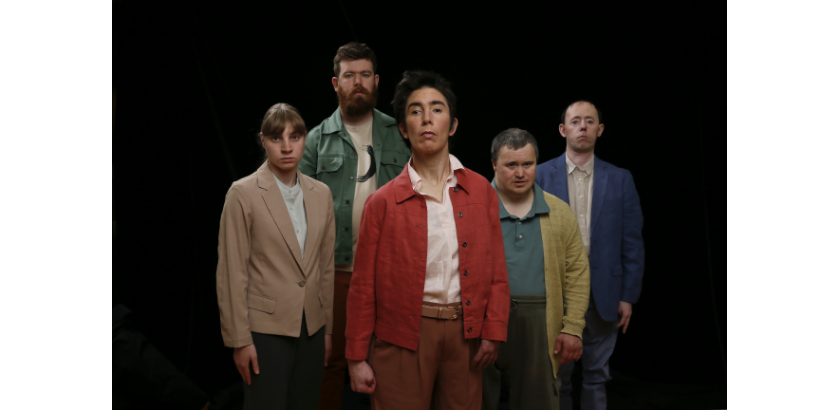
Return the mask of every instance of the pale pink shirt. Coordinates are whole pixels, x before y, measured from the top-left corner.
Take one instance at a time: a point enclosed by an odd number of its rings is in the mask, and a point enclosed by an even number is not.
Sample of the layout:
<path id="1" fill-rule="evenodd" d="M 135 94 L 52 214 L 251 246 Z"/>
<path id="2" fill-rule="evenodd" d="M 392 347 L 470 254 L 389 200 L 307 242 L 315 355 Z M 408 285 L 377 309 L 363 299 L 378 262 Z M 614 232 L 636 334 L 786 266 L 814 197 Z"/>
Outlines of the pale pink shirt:
<path id="1" fill-rule="evenodd" d="M 434 197 L 422 192 L 422 180 L 418 173 L 413 169 L 413 159 L 409 163 L 408 172 L 414 192 L 425 197 L 427 210 L 428 245 L 426 272 L 423 301 L 434 303 L 451 303 L 461 301 L 459 277 L 459 258 L 453 208 L 449 194 L 449 188 L 456 187 L 457 179 L 454 170 L 464 168 L 457 158 L 450 154 L 450 172 L 443 192 L 442 201 L 437 201 Z"/>

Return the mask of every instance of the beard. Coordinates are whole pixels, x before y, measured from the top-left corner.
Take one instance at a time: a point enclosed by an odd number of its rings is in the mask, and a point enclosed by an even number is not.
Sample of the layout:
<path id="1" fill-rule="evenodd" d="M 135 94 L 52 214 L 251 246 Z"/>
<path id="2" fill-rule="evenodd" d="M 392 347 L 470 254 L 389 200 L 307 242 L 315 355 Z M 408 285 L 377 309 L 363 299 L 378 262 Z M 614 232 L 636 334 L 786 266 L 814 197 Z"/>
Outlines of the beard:
<path id="1" fill-rule="evenodd" d="M 371 111 L 376 106 L 377 102 L 378 91 L 376 86 L 371 90 L 364 89 L 361 85 L 357 85 L 346 93 L 340 86 L 337 94 L 340 107 L 345 111 L 348 116 L 353 117 L 361 116 Z M 364 93 L 364 95 L 353 95 L 358 92 Z"/>

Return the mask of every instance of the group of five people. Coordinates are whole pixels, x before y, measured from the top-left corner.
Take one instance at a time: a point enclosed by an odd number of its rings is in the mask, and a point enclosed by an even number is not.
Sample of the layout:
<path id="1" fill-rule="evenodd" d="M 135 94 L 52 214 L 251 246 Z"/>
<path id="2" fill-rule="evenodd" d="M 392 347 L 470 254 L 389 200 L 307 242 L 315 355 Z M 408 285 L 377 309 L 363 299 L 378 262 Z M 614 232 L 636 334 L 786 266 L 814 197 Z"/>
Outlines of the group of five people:
<path id="1" fill-rule="evenodd" d="M 456 97 L 449 82 L 434 72 L 406 70 L 392 100 L 395 120 L 375 109 L 379 79 L 375 54 L 368 46 L 355 42 L 340 47 L 333 62 L 339 109 L 308 133 L 298 110 L 285 103 L 274 104 L 265 115 L 259 136 L 267 158 L 255 173 L 233 183 L 227 195 L 220 222 L 217 288 L 224 345 L 234 348 L 234 363 L 245 381 L 245 409 L 340 409 L 346 371 L 354 391 L 371 394 L 373 409 L 497 409 L 502 378 L 510 388 L 510 409 L 571 408 L 571 374 L 575 360 L 583 359 L 582 406 L 588 409 L 605 409 L 610 357 L 620 328 L 625 332 L 639 295 L 644 261 L 640 202 L 630 173 L 596 158 L 592 149 L 604 130 L 600 111 L 588 101 L 575 101 L 561 114 L 559 132 L 566 140 L 566 153 L 537 167 L 538 147 L 535 137 L 522 129 L 507 129 L 491 142 L 491 159 L 496 178 L 491 183 L 449 153 L 449 140 L 458 128 Z"/>

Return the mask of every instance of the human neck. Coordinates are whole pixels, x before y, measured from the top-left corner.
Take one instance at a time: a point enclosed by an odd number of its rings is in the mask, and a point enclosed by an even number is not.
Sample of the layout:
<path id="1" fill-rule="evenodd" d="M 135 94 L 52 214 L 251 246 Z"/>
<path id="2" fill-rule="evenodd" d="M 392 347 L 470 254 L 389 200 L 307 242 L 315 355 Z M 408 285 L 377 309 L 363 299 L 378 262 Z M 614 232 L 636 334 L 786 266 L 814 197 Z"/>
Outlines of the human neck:
<path id="1" fill-rule="evenodd" d="M 574 151 L 570 146 L 566 146 L 566 154 L 569 159 L 573 164 L 582 169 L 584 165 L 588 163 L 594 156 L 593 149 L 589 151 L 585 152 L 580 152 Z"/>
<path id="2" fill-rule="evenodd" d="M 412 149 L 412 166 L 419 176 L 425 181 L 431 182 L 435 185 L 445 182 L 451 171 L 448 146 L 446 145 L 443 149 L 435 153 L 429 154 L 420 153 Z"/>
<path id="3" fill-rule="evenodd" d="M 520 218 L 526 215 L 530 210 L 532 206 L 534 197 L 535 195 L 533 187 L 521 195 L 516 195 L 502 188 L 496 190 L 498 191 L 499 197 L 507 212 Z M 498 188 L 497 178 L 496 180 L 496 187 Z"/>
<path id="4" fill-rule="evenodd" d="M 359 126 L 364 124 L 372 118 L 373 114 L 372 110 L 364 114 L 355 117 L 351 117 L 348 115 L 343 107 L 341 107 L 341 113 L 342 121 L 345 125 L 354 126 Z"/>
<path id="5" fill-rule="evenodd" d="M 297 182 L 297 169 L 286 171 L 281 170 L 269 161 L 268 163 L 271 171 L 276 177 L 278 180 L 288 187 L 291 188 L 295 186 Z"/>

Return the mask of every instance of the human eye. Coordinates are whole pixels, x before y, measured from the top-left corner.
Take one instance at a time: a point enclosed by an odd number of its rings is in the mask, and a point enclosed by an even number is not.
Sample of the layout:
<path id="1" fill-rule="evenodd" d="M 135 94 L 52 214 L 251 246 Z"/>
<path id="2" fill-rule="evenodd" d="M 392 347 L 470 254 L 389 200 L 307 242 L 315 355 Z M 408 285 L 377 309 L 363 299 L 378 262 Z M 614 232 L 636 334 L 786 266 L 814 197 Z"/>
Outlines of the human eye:
<path id="1" fill-rule="evenodd" d="M 438 113 L 442 113 L 443 110 L 440 108 L 438 107 L 433 109 L 433 112 Z"/>
<path id="2" fill-rule="evenodd" d="M 419 109 L 415 109 L 411 111 L 411 114 L 414 115 L 418 115 L 420 111 Z"/>
<path id="3" fill-rule="evenodd" d="M 368 73 L 364 73 L 363 76 L 365 78 L 369 78 L 371 75 Z"/>
<path id="4" fill-rule="evenodd" d="M 275 135 L 275 136 L 270 137 L 272 138 L 270 139 L 275 142 L 280 141 L 280 137 Z"/>
<path id="5" fill-rule="evenodd" d="M 300 139 L 300 136 L 295 134 L 291 136 L 291 139 L 294 141 L 296 141 Z"/>

